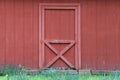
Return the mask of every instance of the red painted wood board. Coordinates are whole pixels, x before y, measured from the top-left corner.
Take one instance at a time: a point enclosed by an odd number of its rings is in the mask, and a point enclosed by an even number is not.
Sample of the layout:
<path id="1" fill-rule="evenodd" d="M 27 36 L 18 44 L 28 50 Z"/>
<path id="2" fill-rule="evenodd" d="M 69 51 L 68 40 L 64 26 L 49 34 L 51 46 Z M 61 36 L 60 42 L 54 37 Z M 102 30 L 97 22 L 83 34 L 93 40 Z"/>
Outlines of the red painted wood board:
<path id="1" fill-rule="evenodd" d="M 7 58 L 5 60 L 6 64 L 14 64 L 14 60 L 15 56 L 14 57 L 15 49 L 15 36 L 14 38 L 15 34 L 15 29 L 14 20 L 15 22 L 14 15 L 14 10 L 15 6 L 14 8 L 15 3 L 14 5 L 14 0 L 11 0 L 11 2 L 7 1 L 5 1 L 5 13 L 6 11 L 5 15 L 5 19 L 6 23 L 5 21 L 6 31 L 6 54 L 5 58 Z"/>
<path id="2" fill-rule="evenodd" d="M 4 11 L 5 7 L 5 1 L 3 0 L 1 0 L 0 7 L 0 65 L 6 64 L 5 63 L 5 55 L 6 45 L 5 42 L 6 44 L 5 39 L 5 9 Z"/>

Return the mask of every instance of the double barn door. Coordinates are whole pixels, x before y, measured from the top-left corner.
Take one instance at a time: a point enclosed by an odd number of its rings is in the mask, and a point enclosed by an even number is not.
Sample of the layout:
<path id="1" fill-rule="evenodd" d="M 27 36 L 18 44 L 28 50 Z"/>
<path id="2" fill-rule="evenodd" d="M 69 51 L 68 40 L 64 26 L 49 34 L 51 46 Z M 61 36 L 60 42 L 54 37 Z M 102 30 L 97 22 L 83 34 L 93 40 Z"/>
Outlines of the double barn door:
<path id="1" fill-rule="evenodd" d="M 80 15 L 79 17 L 80 13 L 79 5 L 77 4 L 40 4 L 39 9 L 39 21 L 40 25 L 39 26 L 39 65 L 40 69 L 54 68 L 63 69 L 80 69 L 81 65 L 81 61 L 80 46 L 80 19 L 79 21 Z"/>

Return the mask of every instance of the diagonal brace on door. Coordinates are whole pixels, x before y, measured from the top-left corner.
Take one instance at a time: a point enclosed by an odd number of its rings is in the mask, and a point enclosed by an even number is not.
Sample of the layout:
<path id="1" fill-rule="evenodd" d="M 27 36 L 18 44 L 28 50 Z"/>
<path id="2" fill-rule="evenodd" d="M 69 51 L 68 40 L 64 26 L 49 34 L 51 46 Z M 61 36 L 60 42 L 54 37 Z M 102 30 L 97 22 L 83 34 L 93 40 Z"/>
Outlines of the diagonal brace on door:
<path id="1" fill-rule="evenodd" d="M 51 49 L 57 56 L 50 61 L 46 66 L 46 68 L 52 65 L 53 63 L 54 65 L 54 62 L 60 58 L 70 67 L 73 68 L 74 66 L 67 60 L 65 60 L 67 59 L 63 57 L 63 53 L 64 55 L 66 51 L 67 52 L 70 48 L 71 49 L 75 43 L 74 41 L 69 41 L 71 40 L 67 41 L 62 41 L 64 40 L 57 42 L 59 43 L 71 43 L 67 46 L 61 51 L 60 52 L 55 49 L 55 48 L 50 45 L 51 42 L 47 41 L 43 42 L 49 47 L 47 48 Z M 53 43 L 53 42 L 52 41 L 52 43 Z"/>

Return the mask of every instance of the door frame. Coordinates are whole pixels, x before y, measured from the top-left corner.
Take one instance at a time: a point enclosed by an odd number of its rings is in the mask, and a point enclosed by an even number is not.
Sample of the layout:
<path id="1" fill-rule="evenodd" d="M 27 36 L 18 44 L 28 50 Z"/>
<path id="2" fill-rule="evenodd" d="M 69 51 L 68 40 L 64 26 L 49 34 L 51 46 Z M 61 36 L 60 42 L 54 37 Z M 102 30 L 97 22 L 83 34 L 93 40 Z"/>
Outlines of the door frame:
<path id="1" fill-rule="evenodd" d="M 44 41 L 43 43 L 44 39 L 44 13 L 45 9 L 74 9 L 75 11 L 75 42 L 76 40 L 75 49 L 75 67 L 77 70 L 81 69 L 81 28 L 80 23 L 81 25 L 80 17 L 81 13 L 80 15 L 80 4 L 74 3 L 66 3 L 68 4 L 64 3 L 66 4 L 62 3 L 40 3 L 39 6 L 39 67 L 40 69 L 44 69 Z"/>

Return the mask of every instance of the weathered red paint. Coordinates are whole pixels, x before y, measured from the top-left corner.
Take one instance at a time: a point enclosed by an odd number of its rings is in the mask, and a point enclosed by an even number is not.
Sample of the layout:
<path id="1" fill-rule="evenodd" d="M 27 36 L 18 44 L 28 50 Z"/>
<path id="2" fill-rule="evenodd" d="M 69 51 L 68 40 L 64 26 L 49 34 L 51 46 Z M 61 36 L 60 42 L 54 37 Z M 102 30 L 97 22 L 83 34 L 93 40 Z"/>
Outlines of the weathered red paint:
<path id="1" fill-rule="evenodd" d="M 120 40 L 119 36 L 120 36 L 119 32 L 120 20 L 120 1 L 116 0 L 0 0 L 0 65 L 5 64 L 11 64 L 18 65 L 20 64 L 27 67 L 34 69 L 38 68 L 39 66 L 42 67 L 38 64 L 42 64 L 41 61 L 42 59 L 38 57 L 43 55 L 39 55 L 39 51 L 41 51 L 40 45 L 39 38 L 42 32 L 39 29 L 39 24 L 42 20 L 39 20 L 39 4 L 42 3 L 50 3 L 67 4 L 71 4 L 75 3 L 80 4 L 80 15 L 79 13 L 80 18 L 78 23 L 80 23 L 81 28 L 78 29 L 82 32 L 78 33 L 81 34 L 78 38 L 82 41 L 78 44 L 81 45 L 77 48 L 81 50 L 81 54 L 77 54 L 82 57 L 78 59 L 79 64 L 76 63 L 77 66 L 82 69 L 110 69 L 108 70 L 120 69 L 120 64 L 119 66 L 120 58 L 120 53 L 119 55 L 120 49 L 119 51 L 120 45 Z M 70 61 L 70 57 L 66 53 L 65 57 L 69 59 L 68 61 Z M 50 50 L 45 47 L 48 51 L 49 53 L 49 51 Z M 52 57 L 56 57 L 53 54 Z"/>

